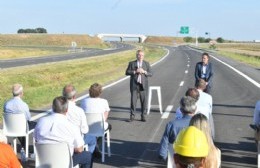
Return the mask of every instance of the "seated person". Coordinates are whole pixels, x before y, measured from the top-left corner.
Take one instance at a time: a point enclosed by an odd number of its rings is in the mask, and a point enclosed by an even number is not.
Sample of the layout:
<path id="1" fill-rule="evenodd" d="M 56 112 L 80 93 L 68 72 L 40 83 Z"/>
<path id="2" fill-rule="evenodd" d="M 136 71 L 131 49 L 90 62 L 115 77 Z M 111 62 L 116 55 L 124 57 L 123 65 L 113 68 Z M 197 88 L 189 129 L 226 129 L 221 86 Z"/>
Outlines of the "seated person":
<path id="1" fill-rule="evenodd" d="M 165 160 L 167 159 L 168 149 L 169 149 L 169 145 L 172 146 L 172 145 L 176 138 L 179 132 L 184 128 L 188 127 L 189 125 L 189 123 L 192 117 L 195 113 L 196 109 L 196 100 L 193 98 L 189 96 L 185 96 L 181 99 L 180 104 L 181 110 L 184 116 L 180 119 L 176 119 L 171 121 L 168 123 L 167 124 L 163 135 L 160 143 L 159 154 L 159 158 Z"/>
<path id="2" fill-rule="evenodd" d="M 100 96 L 102 92 L 102 87 L 100 84 L 96 83 L 93 83 L 89 89 L 89 97 L 86 98 L 81 101 L 81 107 L 85 112 L 86 113 L 90 112 L 93 113 L 102 113 L 104 114 L 104 118 L 106 122 L 105 123 L 105 128 L 107 128 L 110 130 L 112 129 L 111 125 L 107 123 L 107 121 L 110 109 L 109 106 L 108 102 L 106 99 L 100 98 Z"/>
<path id="3" fill-rule="evenodd" d="M 1 130 L 0 132 L 0 167 L 3 168 L 18 168 L 22 167 L 19 161 L 12 148 L 8 143 L 7 145 L 7 139 L 3 134 Z"/>
<path id="4" fill-rule="evenodd" d="M 205 135 L 202 131 L 197 128 L 193 126 L 189 126 L 181 131 L 178 135 L 174 143 L 173 148 L 175 152 L 174 156 L 174 160 L 176 167 L 177 168 L 206 168 L 205 161 L 206 157 L 207 157 L 209 152 L 209 148 L 206 136 Z"/>
<path id="5" fill-rule="evenodd" d="M 80 129 L 74 125 L 67 119 L 68 101 L 65 97 L 56 97 L 53 101 L 53 106 L 52 104 L 53 112 L 53 113 L 47 116 L 40 119 L 37 124 L 34 131 L 34 136 L 36 143 L 47 143 L 52 144 L 65 142 L 69 145 L 70 151 L 72 155 L 73 161 L 73 166 L 75 166 L 79 164 L 84 168 L 91 168 L 93 163 L 92 159 L 92 155 L 90 152 L 86 151 L 83 150 L 84 142 L 82 135 L 81 137 Z"/>
<path id="6" fill-rule="evenodd" d="M 253 124 L 250 124 L 250 127 L 256 131 L 257 131 L 257 134 L 255 134 L 255 137 L 257 141 L 260 140 L 259 134 L 260 126 L 260 99 L 258 102 L 257 100 L 255 107 L 253 117 Z"/>
<path id="7" fill-rule="evenodd" d="M 24 113 L 27 121 L 28 121 L 28 125 L 30 130 L 34 128 L 36 124 L 36 122 L 30 121 L 31 117 L 30 111 L 28 105 L 22 100 L 23 94 L 24 96 L 23 88 L 21 84 L 14 84 L 12 88 L 12 90 L 13 98 L 7 101 L 4 105 L 4 113 L 12 114 L 23 113 Z M 25 147 L 25 137 L 20 137 L 18 138 L 22 146 Z"/>

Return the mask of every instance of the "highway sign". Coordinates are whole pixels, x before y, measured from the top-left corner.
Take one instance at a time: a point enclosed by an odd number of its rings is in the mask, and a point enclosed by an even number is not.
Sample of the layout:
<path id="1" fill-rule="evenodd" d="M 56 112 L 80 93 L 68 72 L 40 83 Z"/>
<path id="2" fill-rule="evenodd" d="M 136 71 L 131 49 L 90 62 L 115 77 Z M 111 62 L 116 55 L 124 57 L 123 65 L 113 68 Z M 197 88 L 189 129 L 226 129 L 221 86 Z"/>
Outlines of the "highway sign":
<path id="1" fill-rule="evenodd" d="M 189 34 L 189 27 L 187 26 L 181 26 L 180 33 L 183 34 Z"/>

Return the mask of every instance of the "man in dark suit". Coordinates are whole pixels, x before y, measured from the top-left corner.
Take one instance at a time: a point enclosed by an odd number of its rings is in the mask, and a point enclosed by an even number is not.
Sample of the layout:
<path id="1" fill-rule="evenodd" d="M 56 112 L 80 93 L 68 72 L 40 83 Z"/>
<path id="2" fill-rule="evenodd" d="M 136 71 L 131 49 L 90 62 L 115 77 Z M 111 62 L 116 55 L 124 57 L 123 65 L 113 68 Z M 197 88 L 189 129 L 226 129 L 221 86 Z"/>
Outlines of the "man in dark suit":
<path id="1" fill-rule="evenodd" d="M 196 65 L 195 72 L 195 78 L 196 82 L 195 84 L 200 80 L 198 79 L 202 79 L 206 81 L 206 86 L 207 84 L 205 91 L 205 92 L 210 93 L 211 91 L 212 86 L 213 70 L 212 65 L 209 61 L 209 54 L 207 53 L 203 53 L 202 56 L 202 61 L 197 63 Z"/>
<path id="2" fill-rule="evenodd" d="M 148 77 L 152 76 L 151 68 L 149 62 L 145 61 L 144 60 L 144 53 L 141 49 L 136 52 L 136 56 L 137 60 L 129 62 L 128 69 L 127 67 L 125 75 L 130 75 L 130 84 L 131 100 L 130 119 L 130 121 L 133 121 L 135 117 L 136 106 L 138 95 L 139 95 L 141 106 L 141 121 L 145 122 L 146 121 L 145 117 L 146 105 L 147 99 L 146 101 L 148 86 Z"/>

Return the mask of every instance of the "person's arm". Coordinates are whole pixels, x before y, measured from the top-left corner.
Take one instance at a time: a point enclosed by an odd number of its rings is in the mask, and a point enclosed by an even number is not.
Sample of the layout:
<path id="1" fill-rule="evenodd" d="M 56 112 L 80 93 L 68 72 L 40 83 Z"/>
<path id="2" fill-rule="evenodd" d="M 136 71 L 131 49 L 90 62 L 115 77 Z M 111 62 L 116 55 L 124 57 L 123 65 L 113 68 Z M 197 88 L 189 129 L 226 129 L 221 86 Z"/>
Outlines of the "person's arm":
<path id="1" fill-rule="evenodd" d="M 255 106 L 254 113 L 253 121 L 255 125 L 259 125 L 260 121 L 259 122 L 259 117 L 260 113 L 259 115 L 260 111 L 260 101 L 258 101 Z"/>
<path id="2" fill-rule="evenodd" d="M 105 98 L 104 100 L 104 105 L 105 109 L 104 116 L 105 121 L 107 121 L 109 114 L 110 110 L 108 102 Z"/>
<path id="3" fill-rule="evenodd" d="M 81 147 L 75 148 L 74 149 L 75 154 L 76 153 L 80 153 L 84 151 L 84 149 L 82 145 Z"/>
<path id="4" fill-rule="evenodd" d="M 145 76 L 150 77 L 153 75 L 152 72 L 152 70 L 149 62 L 145 62 L 147 68 L 148 69 L 144 72 Z"/>
<path id="5" fill-rule="evenodd" d="M 86 102 L 87 101 L 85 97 L 84 99 L 81 100 L 80 106 L 83 110 L 85 113 L 87 111 L 87 107 Z"/>
<path id="6" fill-rule="evenodd" d="M 84 149 L 84 141 L 79 129 L 79 128 L 73 125 L 72 125 L 74 128 L 73 127 L 74 131 L 74 137 L 73 135 L 74 141 L 73 143 L 74 147 L 74 152 L 77 153 L 81 153 Z"/>
<path id="7" fill-rule="evenodd" d="M 213 67 L 211 63 L 209 63 L 209 75 L 207 79 L 207 83 L 211 83 L 212 82 L 213 72 Z"/>
<path id="8" fill-rule="evenodd" d="M 200 77 L 199 76 L 199 63 L 197 63 L 195 69 L 195 77 L 196 81 L 198 81 Z"/>
<path id="9" fill-rule="evenodd" d="M 133 69 L 132 64 L 132 62 L 129 62 L 128 66 L 126 70 L 125 75 L 135 75 L 136 71 L 135 73 L 135 69 Z"/>
<path id="10" fill-rule="evenodd" d="M 24 104 L 24 109 L 27 121 L 30 121 L 31 117 L 30 111 L 28 106 L 25 102 Z"/>
<path id="11" fill-rule="evenodd" d="M 80 108 L 80 112 L 79 110 L 81 119 L 81 125 L 80 126 L 81 132 L 82 134 L 86 134 L 89 130 L 89 129 L 86 118 L 85 112 Z"/>
<path id="12" fill-rule="evenodd" d="M 171 129 L 171 126 L 169 122 L 166 126 L 164 133 L 160 142 L 159 155 L 159 156 L 165 160 L 167 159 L 168 152 L 169 140 L 169 133 Z"/>

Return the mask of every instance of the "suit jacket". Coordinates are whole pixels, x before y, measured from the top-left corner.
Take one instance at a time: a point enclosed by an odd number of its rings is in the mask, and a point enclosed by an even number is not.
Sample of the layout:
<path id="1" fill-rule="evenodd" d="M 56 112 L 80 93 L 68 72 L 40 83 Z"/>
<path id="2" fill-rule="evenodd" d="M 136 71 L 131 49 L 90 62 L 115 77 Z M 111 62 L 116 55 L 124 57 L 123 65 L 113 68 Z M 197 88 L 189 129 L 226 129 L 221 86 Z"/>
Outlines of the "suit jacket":
<path id="1" fill-rule="evenodd" d="M 128 66 L 125 73 L 126 75 L 130 75 L 130 91 L 133 91 L 137 89 L 137 84 L 138 84 L 137 82 L 138 74 L 136 74 L 135 75 L 134 70 L 135 72 L 138 67 L 137 62 L 137 60 L 129 62 Z M 141 74 L 141 78 L 142 82 L 141 80 L 143 87 L 143 89 L 146 90 L 148 89 L 148 77 L 151 77 L 152 75 L 151 67 L 150 66 L 149 62 L 143 60 L 142 64 L 142 68 L 146 71 L 147 71 L 147 74 Z"/>
<path id="2" fill-rule="evenodd" d="M 211 65 L 210 61 L 206 67 L 206 70 L 205 81 L 208 82 L 209 85 L 211 85 L 212 81 L 213 74 L 212 63 Z M 202 62 L 198 62 L 196 65 L 195 72 L 195 78 L 197 83 L 198 81 L 201 77 L 202 73 L 202 68 L 203 64 Z"/>

